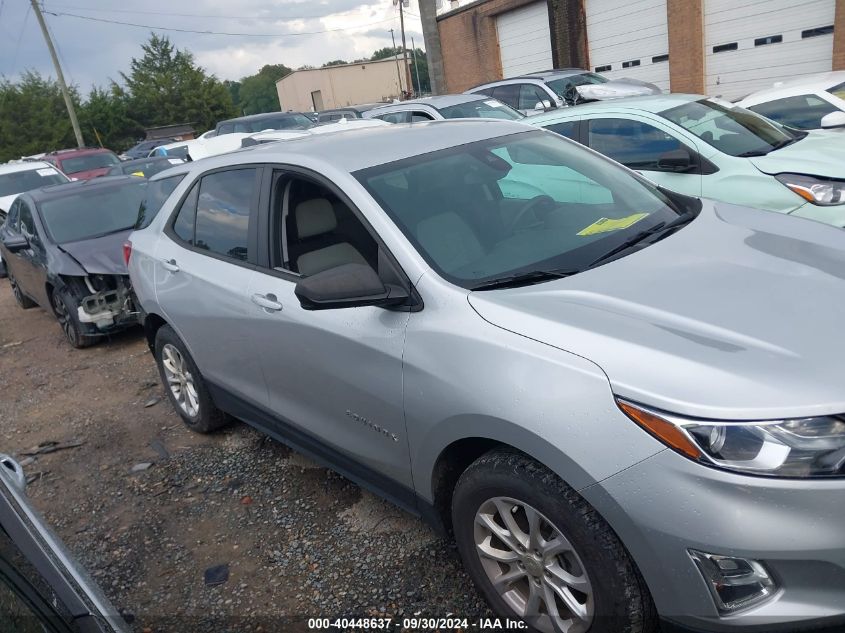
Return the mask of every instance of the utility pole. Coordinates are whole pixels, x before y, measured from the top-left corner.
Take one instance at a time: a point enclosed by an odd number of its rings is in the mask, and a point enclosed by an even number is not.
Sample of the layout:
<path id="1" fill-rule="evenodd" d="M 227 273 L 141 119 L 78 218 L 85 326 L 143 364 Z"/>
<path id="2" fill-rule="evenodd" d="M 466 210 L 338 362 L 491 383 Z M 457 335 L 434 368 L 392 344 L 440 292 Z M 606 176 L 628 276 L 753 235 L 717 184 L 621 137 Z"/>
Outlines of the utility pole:
<path id="1" fill-rule="evenodd" d="M 414 66 L 417 82 L 417 97 L 422 92 L 420 79 L 419 72 L 418 62 L 414 40 L 413 36 L 411 37 L 412 43 L 412 47 Z"/>
<path id="2" fill-rule="evenodd" d="M 405 69 L 406 79 L 406 87 L 410 89 L 412 87 L 412 83 L 410 71 L 408 64 L 406 41 L 404 25 L 404 20 L 403 5 L 409 0 L 398 0 L 400 19 L 400 24 L 403 53 L 403 61 Z"/>
<path id="3" fill-rule="evenodd" d="M 394 54 L 396 65 L 398 84 L 399 93 L 399 98 L 401 101 L 402 93 L 402 84 L 399 65 L 398 56 Z M 395 54 L 396 45 L 395 44 L 394 29 L 390 29 L 391 36 L 393 44 L 393 49 Z"/>
<path id="4" fill-rule="evenodd" d="M 84 147 L 84 143 L 80 127 L 69 91 L 65 81 L 57 55 L 48 31 L 47 26 L 39 6 L 36 0 L 31 0 L 32 7 L 41 29 L 49 50 L 68 112 L 78 147 Z"/>
<path id="5" fill-rule="evenodd" d="M 435 0 L 419 0 L 419 8 L 425 48 L 432 94 L 437 95 L 446 92 L 445 73 L 439 31 L 436 18 L 437 9 Z"/>

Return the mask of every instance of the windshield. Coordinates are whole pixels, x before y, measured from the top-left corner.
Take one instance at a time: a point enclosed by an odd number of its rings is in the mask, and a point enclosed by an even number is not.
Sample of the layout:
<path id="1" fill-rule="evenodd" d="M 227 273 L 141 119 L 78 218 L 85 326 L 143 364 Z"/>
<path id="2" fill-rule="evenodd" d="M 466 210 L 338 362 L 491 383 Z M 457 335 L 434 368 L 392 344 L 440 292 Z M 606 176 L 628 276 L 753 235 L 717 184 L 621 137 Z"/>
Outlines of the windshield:
<path id="1" fill-rule="evenodd" d="M 463 288 L 473 288 L 495 279 L 535 270 L 581 270 L 637 233 L 678 217 L 669 200 L 653 187 L 612 162 L 552 133 L 537 131 L 516 134 L 459 146 L 359 171 L 355 175 L 391 217 L 425 259 L 440 275 Z"/>
<path id="2" fill-rule="evenodd" d="M 594 84 L 601 84 L 609 81 L 606 77 L 593 73 L 583 73 L 550 80 L 545 82 L 558 96 L 563 96 L 568 88 L 575 86 Z"/>
<path id="3" fill-rule="evenodd" d="M 441 115 L 446 119 L 465 118 L 492 118 L 510 120 L 517 120 L 525 118 L 521 113 L 513 109 L 507 105 L 495 99 L 488 99 L 468 102 L 438 109 Z"/>
<path id="4" fill-rule="evenodd" d="M 70 174 L 116 165 L 120 162 L 116 155 L 110 152 L 101 152 L 103 153 L 90 154 L 77 157 L 61 159 L 60 163 L 63 171 Z"/>
<path id="5" fill-rule="evenodd" d="M 48 232 L 57 244 L 87 239 L 133 228 L 136 223 L 139 208 L 145 192 L 147 181 L 139 178 L 123 184 L 106 188 L 100 187 L 90 190 L 78 189 L 73 194 L 39 203 L 42 219 Z"/>
<path id="6" fill-rule="evenodd" d="M 797 139 L 769 120 L 746 109 L 709 99 L 697 100 L 659 113 L 665 118 L 681 126 L 723 153 L 734 156 L 764 155 Z"/>
<path id="7" fill-rule="evenodd" d="M 0 197 L 7 196 L 20 193 L 45 186 L 67 182 L 68 180 L 65 176 L 52 167 L 30 169 L 25 171 L 18 171 L 4 174 L 0 174 Z"/>

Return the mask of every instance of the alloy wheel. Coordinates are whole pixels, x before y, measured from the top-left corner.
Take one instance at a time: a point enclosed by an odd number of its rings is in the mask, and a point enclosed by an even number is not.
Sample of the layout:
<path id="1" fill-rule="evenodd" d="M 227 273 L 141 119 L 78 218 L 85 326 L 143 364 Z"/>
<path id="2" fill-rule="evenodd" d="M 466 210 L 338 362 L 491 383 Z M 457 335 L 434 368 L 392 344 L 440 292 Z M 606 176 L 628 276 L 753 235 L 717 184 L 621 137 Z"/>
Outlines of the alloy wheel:
<path id="1" fill-rule="evenodd" d="M 194 418 L 199 414 L 199 398 L 193 377 L 185 360 L 178 348 L 168 342 L 162 349 L 162 365 L 169 388 L 179 408 L 189 417 Z"/>
<path id="2" fill-rule="evenodd" d="M 537 629 L 546 633 L 581 633 L 589 629 L 593 619 L 594 607 L 593 592 L 589 577 L 580 557 L 571 543 L 557 527 L 536 509 L 524 502 L 508 497 L 494 497 L 484 502 L 476 513 L 474 529 L 476 552 L 483 568 L 494 588 L 513 611 Z"/>
<path id="3" fill-rule="evenodd" d="M 60 296 L 58 292 L 54 292 L 51 297 L 54 310 L 58 321 L 66 337 L 71 344 L 75 346 L 77 342 L 78 335 L 74 324 L 72 318 L 66 305 Z"/>

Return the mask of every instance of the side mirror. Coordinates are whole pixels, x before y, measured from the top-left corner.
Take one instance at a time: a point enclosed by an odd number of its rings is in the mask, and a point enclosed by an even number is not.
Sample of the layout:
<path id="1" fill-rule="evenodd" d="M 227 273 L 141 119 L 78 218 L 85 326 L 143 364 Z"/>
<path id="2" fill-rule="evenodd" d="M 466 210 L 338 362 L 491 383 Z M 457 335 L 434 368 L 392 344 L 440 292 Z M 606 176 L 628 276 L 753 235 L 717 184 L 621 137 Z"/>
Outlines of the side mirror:
<path id="1" fill-rule="evenodd" d="M 552 103 L 548 100 L 542 100 L 544 101 L 537 102 L 534 108 L 535 111 L 539 112 L 543 112 L 548 111 L 552 109 Z"/>
<path id="2" fill-rule="evenodd" d="M 821 118 L 820 124 L 823 129 L 845 127 L 845 112 L 841 111 L 834 111 Z"/>
<path id="3" fill-rule="evenodd" d="M 692 158 L 687 150 L 683 149 L 677 149 L 666 152 L 659 157 L 658 162 L 658 168 L 662 170 L 676 172 L 685 172 L 690 170 L 693 166 Z"/>
<path id="4" fill-rule="evenodd" d="M 401 305 L 407 301 L 409 294 L 404 288 L 394 285 L 385 285 L 378 275 L 370 266 L 363 264 L 347 264 L 331 268 L 302 279 L 295 287 L 295 294 L 305 310 L 316 310 L 335 309 L 366 306 L 379 306 L 383 307 Z"/>
<path id="5" fill-rule="evenodd" d="M 24 250 L 30 247 L 29 240 L 25 237 L 21 235 L 13 235 L 15 236 L 10 236 L 3 240 L 3 244 L 9 252 L 14 253 Z"/>

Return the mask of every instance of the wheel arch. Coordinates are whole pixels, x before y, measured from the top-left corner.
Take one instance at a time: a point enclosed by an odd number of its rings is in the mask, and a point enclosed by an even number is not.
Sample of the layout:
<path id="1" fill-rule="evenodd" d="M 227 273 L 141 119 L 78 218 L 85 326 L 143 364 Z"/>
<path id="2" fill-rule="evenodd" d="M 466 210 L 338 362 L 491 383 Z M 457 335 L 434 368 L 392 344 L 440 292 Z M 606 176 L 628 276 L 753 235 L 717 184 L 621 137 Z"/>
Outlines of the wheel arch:
<path id="1" fill-rule="evenodd" d="M 159 329 L 165 325 L 169 325 L 163 317 L 156 313 L 147 313 L 144 319 L 143 326 L 146 341 L 151 352 L 154 352 L 156 335 Z"/>

